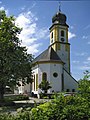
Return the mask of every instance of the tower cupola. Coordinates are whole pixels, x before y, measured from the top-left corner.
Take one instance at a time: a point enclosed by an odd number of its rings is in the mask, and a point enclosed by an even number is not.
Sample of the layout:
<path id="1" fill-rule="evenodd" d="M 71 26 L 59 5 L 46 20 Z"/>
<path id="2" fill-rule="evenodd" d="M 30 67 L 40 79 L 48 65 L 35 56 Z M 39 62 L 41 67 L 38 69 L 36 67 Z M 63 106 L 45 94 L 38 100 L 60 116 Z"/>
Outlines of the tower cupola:
<path id="1" fill-rule="evenodd" d="M 52 21 L 53 25 L 54 23 L 58 23 L 62 25 L 66 25 L 66 19 L 67 19 L 65 14 L 64 14 L 60 11 L 59 11 L 53 16 Z"/>

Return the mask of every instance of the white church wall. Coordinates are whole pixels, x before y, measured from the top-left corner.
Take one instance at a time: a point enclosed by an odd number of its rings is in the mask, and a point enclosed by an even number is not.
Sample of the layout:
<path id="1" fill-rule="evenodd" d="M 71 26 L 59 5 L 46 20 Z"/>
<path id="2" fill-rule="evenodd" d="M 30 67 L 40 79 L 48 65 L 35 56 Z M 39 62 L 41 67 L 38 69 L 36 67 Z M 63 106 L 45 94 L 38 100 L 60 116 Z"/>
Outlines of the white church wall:
<path id="1" fill-rule="evenodd" d="M 47 80 L 50 81 L 50 64 L 46 63 L 47 64 L 39 64 L 35 67 L 33 69 L 33 75 L 39 74 L 38 75 L 38 85 L 41 83 L 42 79 L 42 75 L 44 72 L 47 73 Z M 39 94 L 37 93 L 41 91 L 40 90 L 39 87 L 37 91 L 35 90 L 34 89 L 34 82 L 32 85 L 32 92 L 35 94 Z M 36 80 L 35 78 L 35 82 L 36 84 Z M 35 83 L 35 87 L 36 89 L 36 85 Z"/>
<path id="2" fill-rule="evenodd" d="M 52 87 L 50 91 L 52 92 L 52 91 L 56 92 L 60 92 L 62 88 L 60 87 L 62 87 L 61 82 L 62 66 L 62 64 L 50 64 L 50 77 L 51 75 L 50 82 Z M 54 77 L 53 74 L 56 73 L 59 75 L 56 77 Z"/>
<path id="3" fill-rule="evenodd" d="M 69 53 L 66 51 L 65 50 L 65 45 L 63 44 L 62 43 L 61 50 L 58 50 L 57 53 L 58 55 L 61 59 L 63 61 L 67 64 L 65 64 L 65 68 L 68 72 L 69 68 L 68 59 L 69 61 L 68 56 Z"/>
<path id="4" fill-rule="evenodd" d="M 64 89 L 66 92 L 68 88 L 69 89 L 71 93 L 74 88 L 76 92 L 77 91 L 79 90 L 77 90 L 78 86 L 78 82 L 71 76 L 64 70 Z"/>
<path id="5" fill-rule="evenodd" d="M 39 85 L 41 83 L 42 79 L 42 73 L 46 72 L 47 74 L 47 79 L 50 83 L 50 63 L 47 63 L 43 64 L 39 64 L 39 74 L 40 78 L 39 76 L 40 80 L 39 78 Z"/>
<path id="6" fill-rule="evenodd" d="M 32 71 L 36 74 L 37 72 L 38 74 L 38 85 L 41 83 L 42 79 L 42 75 L 44 72 L 47 73 L 47 80 L 51 83 L 49 84 L 53 87 L 49 90 L 47 91 L 49 92 L 53 92 L 51 91 L 60 92 L 62 88 L 60 87 L 62 87 L 61 82 L 62 67 L 62 64 L 54 63 L 46 63 L 44 64 L 40 64 L 37 66 L 39 67 Z M 58 75 L 56 78 L 55 76 L 54 78 L 53 73 L 57 73 Z M 34 93 L 36 92 L 34 91 L 33 91 Z"/>
<path id="7" fill-rule="evenodd" d="M 45 64 L 40 64 L 39 66 L 39 70 L 41 73 L 42 74 L 44 72 L 48 73 L 47 74 L 47 80 L 51 83 L 49 84 L 53 87 L 49 90 L 47 91 L 49 92 L 53 92 L 51 91 L 60 92 L 62 88 L 61 87 L 61 80 L 62 68 L 62 64 L 52 63 L 47 63 Z M 58 75 L 56 78 L 55 76 L 54 78 L 53 73 L 57 73 Z M 39 78 L 40 83 L 41 82 L 42 78 L 41 79 L 41 81 Z"/>

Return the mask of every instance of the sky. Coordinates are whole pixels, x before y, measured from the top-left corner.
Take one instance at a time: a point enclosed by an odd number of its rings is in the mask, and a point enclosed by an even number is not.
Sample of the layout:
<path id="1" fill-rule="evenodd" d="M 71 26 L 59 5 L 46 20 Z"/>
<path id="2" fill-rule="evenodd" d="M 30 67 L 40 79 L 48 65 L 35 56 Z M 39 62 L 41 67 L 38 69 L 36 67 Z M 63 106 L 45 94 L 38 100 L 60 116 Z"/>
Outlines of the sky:
<path id="1" fill-rule="evenodd" d="M 21 34 L 19 35 L 19 39 L 22 40 L 22 46 L 26 46 L 28 50 L 28 53 L 32 54 L 35 56 L 39 55 L 42 52 L 46 49 L 47 49 L 50 44 L 49 33 L 49 29 L 52 24 L 52 18 L 58 10 L 59 8 L 59 2 L 54 0 L 11 0 L 0 0 L 0 10 L 5 10 L 7 15 L 7 16 L 14 15 L 14 16 L 16 19 L 16 25 L 17 25 L 22 28 L 23 28 Z M 62 0 L 64 1 L 61 1 L 61 12 L 65 14 L 67 17 L 67 23 L 69 26 L 69 33 L 68 31 L 69 37 L 69 41 L 71 49 L 70 48 L 71 64 L 71 75 L 77 80 L 83 78 L 83 73 L 86 70 L 90 71 L 90 1 L 83 1 L 85 0 L 77 1 L 71 1 L 65 0 L 67 1 Z"/>

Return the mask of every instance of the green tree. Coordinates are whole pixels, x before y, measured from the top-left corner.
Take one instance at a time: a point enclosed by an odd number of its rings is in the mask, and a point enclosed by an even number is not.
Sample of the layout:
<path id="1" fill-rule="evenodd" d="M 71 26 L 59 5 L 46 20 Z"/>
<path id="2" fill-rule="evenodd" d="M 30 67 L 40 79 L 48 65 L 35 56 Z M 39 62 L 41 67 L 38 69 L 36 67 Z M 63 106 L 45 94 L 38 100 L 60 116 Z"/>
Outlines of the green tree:
<path id="1" fill-rule="evenodd" d="M 79 94 L 80 92 L 81 96 L 89 100 L 90 98 L 90 72 L 89 71 L 85 71 L 84 74 L 85 74 L 83 78 L 84 79 L 79 80 L 79 89 L 78 87 L 79 90 Z"/>
<path id="2" fill-rule="evenodd" d="M 47 90 L 51 88 L 50 83 L 46 80 L 42 80 L 40 84 L 39 83 L 39 88 L 45 92 L 43 93 L 47 93 Z"/>
<path id="3" fill-rule="evenodd" d="M 27 50 L 26 47 L 22 47 L 21 45 L 21 41 L 19 39 L 18 35 L 20 34 L 21 30 L 20 28 L 15 25 L 15 18 L 13 16 L 7 17 L 5 13 L 5 11 L 0 11 L 0 100 L 2 100 L 4 95 L 4 92 L 6 85 L 10 86 L 14 86 L 19 83 L 19 82 L 21 79 L 24 84 L 27 83 L 33 82 L 32 81 L 32 73 L 31 68 L 32 56 L 31 54 L 27 54 Z"/>

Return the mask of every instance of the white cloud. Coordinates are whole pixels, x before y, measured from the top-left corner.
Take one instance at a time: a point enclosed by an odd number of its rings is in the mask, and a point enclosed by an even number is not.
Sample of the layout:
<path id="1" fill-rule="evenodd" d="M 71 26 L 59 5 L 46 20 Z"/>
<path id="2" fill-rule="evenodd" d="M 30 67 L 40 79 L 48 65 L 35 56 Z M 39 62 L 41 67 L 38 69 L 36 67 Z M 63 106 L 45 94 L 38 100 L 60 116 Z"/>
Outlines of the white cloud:
<path id="1" fill-rule="evenodd" d="M 90 61 L 90 57 L 88 57 L 87 60 Z"/>
<path id="2" fill-rule="evenodd" d="M 39 47 L 43 44 L 38 43 L 40 44 L 34 44 L 30 46 L 26 46 L 28 50 L 28 53 L 32 53 L 33 50 L 33 54 L 35 54 L 39 52 L 38 47 Z"/>
<path id="3" fill-rule="evenodd" d="M 86 56 L 88 54 L 85 52 L 81 52 L 83 53 L 75 53 L 76 56 Z"/>
<path id="4" fill-rule="evenodd" d="M 28 53 L 30 53 L 35 54 L 39 52 L 39 46 L 40 46 L 42 45 L 39 40 L 41 39 L 45 39 L 48 38 L 45 36 L 48 36 L 48 28 L 41 28 L 37 27 L 37 24 L 38 18 L 30 11 L 26 12 L 22 12 L 21 15 L 20 13 L 16 19 L 16 25 L 17 25 L 22 28 L 23 28 L 20 35 L 19 34 L 19 39 L 22 40 L 22 45 L 27 47 L 28 51 Z"/>
<path id="5" fill-rule="evenodd" d="M 32 9 L 36 6 L 36 3 L 37 2 L 33 1 L 32 5 L 29 6 L 28 11 L 30 11 Z M 27 7 L 27 6 L 24 5 L 24 6 L 19 9 L 22 11 L 26 11 Z"/>
<path id="6" fill-rule="evenodd" d="M 34 8 L 36 6 L 36 2 L 34 1 L 30 9 Z"/>
<path id="7" fill-rule="evenodd" d="M 74 26 L 70 26 L 70 29 L 74 29 Z"/>
<path id="8" fill-rule="evenodd" d="M 0 6 L 0 10 L 4 10 L 6 9 L 2 6 L 1 8 Z"/>
<path id="9" fill-rule="evenodd" d="M 83 65 L 90 66 L 90 57 L 88 57 L 83 63 L 85 64 Z"/>
<path id="10" fill-rule="evenodd" d="M 74 60 L 73 62 L 72 60 L 72 63 L 76 63 L 77 64 L 81 62 L 79 61 Z"/>
<path id="11" fill-rule="evenodd" d="M 85 70 L 83 71 L 87 70 L 90 70 L 90 66 L 80 66 L 79 69 L 81 70 Z"/>
<path id="12" fill-rule="evenodd" d="M 90 44 L 90 41 L 87 43 Z"/>
<path id="13" fill-rule="evenodd" d="M 88 39 L 88 36 L 83 36 L 82 39 Z"/>
<path id="14" fill-rule="evenodd" d="M 85 30 L 90 28 L 90 24 L 88 25 L 84 28 Z"/>
<path id="15" fill-rule="evenodd" d="M 73 33 L 72 34 L 69 30 L 68 34 L 68 38 L 69 40 L 77 36 Z"/>
<path id="16" fill-rule="evenodd" d="M 25 10 L 26 6 L 24 6 L 22 7 L 21 8 L 22 11 Z"/>
<path id="17" fill-rule="evenodd" d="M 49 33 L 49 28 L 43 28 L 39 30 L 38 33 L 39 34 L 36 34 L 37 39 L 41 39 L 42 38 L 46 39 L 49 38 L 48 31 Z"/>
<path id="18" fill-rule="evenodd" d="M 89 70 L 90 72 L 90 57 L 88 57 L 84 62 L 83 60 L 83 65 L 79 66 L 77 66 L 77 69 L 80 70 L 84 70 L 82 71 Z"/>
<path id="19" fill-rule="evenodd" d="M 7 16 L 8 14 L 9 16 L 9 11 L 7 9 L 6 10 L 4 6 L 2 6 L 1 5 L 0 10 L 5 10 Z"/>
<path id="20" fill-rule="evenodd" d="M 84 61 L 83 63 L 87 65 L 90 65 L 90 61 Z"/>

